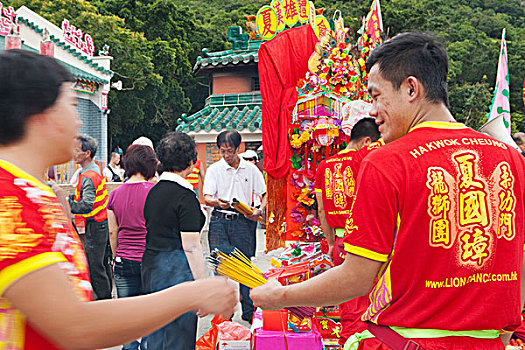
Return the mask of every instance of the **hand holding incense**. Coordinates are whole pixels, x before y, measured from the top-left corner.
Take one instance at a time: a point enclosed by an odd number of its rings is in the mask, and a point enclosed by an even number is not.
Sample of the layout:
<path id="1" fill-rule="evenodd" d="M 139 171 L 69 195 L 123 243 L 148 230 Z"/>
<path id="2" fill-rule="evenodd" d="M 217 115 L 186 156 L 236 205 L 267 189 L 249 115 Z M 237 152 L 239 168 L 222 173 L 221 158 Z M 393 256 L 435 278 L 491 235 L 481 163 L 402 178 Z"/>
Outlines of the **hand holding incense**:
<path id="1" fill-rule="evenodd" d="M 219 274 L 229 278 L 252 289 L 266 283 L 267 279 L 259 268 L 252 263 L 250 259 L 243 254 L 239 249 L 236 248 L 228 255 L 217 249 L 213 250 L 208 258 L 209 265 Z M 309 307 L 292 307 L 287 308 L 291 313 L 300 319 L 304 319 L 306 317 L 312 317 L 315 311 L 315 308 Z"/>
<path id="2" fill-rule="evenodd" d="M 250 216 L 253 215 L 254 211 L 251 207 L 241 202 L 237 199 L 233 198 L 231 202 L 231 207 L 232 207 L 236 210 L 242 214 L 246 216 Z M 257 217 L 257 221 L 261 222 L 263 221 L 262 217 Z"/>

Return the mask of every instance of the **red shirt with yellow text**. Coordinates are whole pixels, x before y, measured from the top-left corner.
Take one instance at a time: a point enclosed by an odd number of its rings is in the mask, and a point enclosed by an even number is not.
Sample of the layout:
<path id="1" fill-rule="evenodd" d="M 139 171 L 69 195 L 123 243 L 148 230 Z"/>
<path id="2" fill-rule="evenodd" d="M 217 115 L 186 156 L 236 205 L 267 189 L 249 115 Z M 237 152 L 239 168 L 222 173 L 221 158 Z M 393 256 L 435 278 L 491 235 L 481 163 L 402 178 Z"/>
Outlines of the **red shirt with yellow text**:
<path id="1" fill-rule="evenodd" d="M 373 152 L 364 159 L 359 172 L 357 184 L 359 189 L 351 216 L 347 222 L 345 236 L 345 249 L 351 253 L 384 263 L 379 280 L 370 295 L 371 304 L 361 319 L 383 325 L 425 329 L 462 330 L 491 330 L 512 329 L 520 325 L 520 285 L 525 225 L 524 206 L 525 176 L 523 156 L 505 144 L 457 123 L 427 122 L 415 127 L 405 136 Z"/>
<path id="2" fill-rule="evenodd" d="M 85 255 L 81 244 L 56 197 L 49 187 L 10 163 L 0 160 L 0 323 L 0 348 L 17 350 L 22 349 L 58 349 L 27 323 L 23 314 L 9 303 L 3 296 L 5 291 L 20 278 L 43 267 L 56 263 L 68 276 L 72 287 L 81 301 L 87 301 L 92 299 L 92 292 Z"/>
<path id="3" fill-rule="evenodd" d="M 327 221 L 330 227 L 335 228 L 344 228 L 347 217 L 350 213 L 355 195 L 355 183 L 351 163 L 356 150 L 344 150 L 320 162 L 316 172 L 315 189 L 316 193 L 322 193 L 323 203 Z"/>

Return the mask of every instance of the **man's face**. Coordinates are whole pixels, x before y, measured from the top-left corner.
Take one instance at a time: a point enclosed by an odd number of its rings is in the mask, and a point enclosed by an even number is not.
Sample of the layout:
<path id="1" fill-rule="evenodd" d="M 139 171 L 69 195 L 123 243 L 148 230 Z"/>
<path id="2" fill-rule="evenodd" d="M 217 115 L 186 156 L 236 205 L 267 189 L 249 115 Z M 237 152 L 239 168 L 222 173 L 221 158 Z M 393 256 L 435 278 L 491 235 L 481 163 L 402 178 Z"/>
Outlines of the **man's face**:
<path id="1" fill-rule="evenodd" d="M 80 141 L 76 140 L 73 149 L 73 159 L 75 163 L 80 164 L 90 157 L 90 152 L 88 151 L 83 151 L 82 148 L 82 144 Z"/>
<path id="2" fill-rule="evenodd" d="M 232 146 L 224 144 L 220 146 L 219 151 L 220 154 L 223 159 L 229 164 L 231 164 L 235 162 L 238 156 L 237 155 L 237 149 Z"/>
<path id="3" fill-rule="evenodd" d="M 116 165 L 117 164 L 120 162 L 120 155 L 118 154 L 114 154 L 112 158 L 112 164 Z"/>
<path id="4" fill-rule="evenodd" d="M 77 103 L 77 99 L 74 94 L 71 88 L 71 83 L 63 83 L 60 89 L 59 95 L 54 105 L 50 107 L 44 112 L 52 126 L 53 149 L 57 152 L 56 159 L 57 164 L 69 161 L 73 155 L 72 151 L 76 142 L 76 138 L 78 134 L 78 130 L 82 124 L 78 116 L 76 107 Z"/>
<path id="5" fill-rule="evenodd" d="M 522 152 L 525 152 L 525 133 L 521 133 L 521 132 L 517 135 L 521 140 L 521 144 L 519 145 L 518 146 Z"/>
<path id="6" fill-rule="evenodd" d="M 403 83 L 400 89 L 395 90 L 391 82 L 383 78 L 379 70 L 378 64 L 375 64 L 370 71 L 368 83 L 368 90 L 372 99 L 372 108 L 370 111 L 370 116 L 376 118 L 376 122 L 379 126 L 379 131 L 383 139 L 386 143 L 391 142 L 405 135 L 409 130 L 410 124 L 412 119 L 409 113 L 409 106 L 407 96 L 404 92 Z"/>

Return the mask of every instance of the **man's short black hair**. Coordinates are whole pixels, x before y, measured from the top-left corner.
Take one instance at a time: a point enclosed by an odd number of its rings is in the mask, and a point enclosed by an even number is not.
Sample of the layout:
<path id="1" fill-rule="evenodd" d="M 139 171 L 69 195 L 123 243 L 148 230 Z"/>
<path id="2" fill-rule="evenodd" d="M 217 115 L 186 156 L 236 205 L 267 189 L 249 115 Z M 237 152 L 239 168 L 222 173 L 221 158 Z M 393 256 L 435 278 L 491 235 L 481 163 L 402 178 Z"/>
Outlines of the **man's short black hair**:
<path id="1" fill-rule="evenodd" d="M 227 130 L 229 131 L 224 131 L 220 133 L 217 137 L 217 146 L 219 149 L 223 145 L 234 147 L 236 149 L 240 146 L 241 142 L 241 135 L 235 130 Z"/>
<path id="2" fill-rule="evenodd" d="M 0 55 L 0 145 L 9 145 L 20 140 L 24 137 L 26 121 L 29 117 L 43 112 L 48 108 L 54 105 L 58 97 L 63 83 L 75 81 L 73 77 L 64 66 L 60 65 L 55 59 L 25 50 L 5 50 Z"/>
<path id="3" fill-rule="evenodd" d="M 78 142 L 79 141 L 80 141 L 82 150 L 83 151 L 85 152 L 90 151 L 90 156 L 93 160 L 95 156 L 98 148 L 98 141 L 94 138 L 93 137 L 86 134 L 82 134 L 77 137 Z"/>
<path id="4" fill-rule="evenodd" d="M 179 172 L 189 167 L 193 161 L 194 164 L 197 160 L 196 144 L 190 136 L 182 132 L 170 132 L 161 140 L 156 150 L 157 156 L 160 162 L 159 168 L 159 173 L 166 171 Z"/>
<path id="5" fill-rule="evenodd" d="M 433 103 L 439 103 L 443 102 L 449 108 L 449 100 L 447 86 L 448 64 L 448 58 L 446 50 L 438 40 L 438 38 L 428 33 L 418 32 L 410 32 L 397 35 L 390 40 L 385 42 L 381 45 L 372 51 L 366 63 L 366 68 L 368 73 L 377 62 L 380 71 L 383 78 L 391 82 L 396 91 L 409 76 L 415 76 L 422 84 L 425 90 L 426 98 Z"/>
<path id="6" fill-rule="evenodd" d="M 377 141 L 380 137 L 380 133 L 377 125 L 374 118 L 367 117 L 358 121 L 352 128 L 350 137 L 350 141 L 358 141 L 365 137 L 370 137 L 372 142 Z"/>

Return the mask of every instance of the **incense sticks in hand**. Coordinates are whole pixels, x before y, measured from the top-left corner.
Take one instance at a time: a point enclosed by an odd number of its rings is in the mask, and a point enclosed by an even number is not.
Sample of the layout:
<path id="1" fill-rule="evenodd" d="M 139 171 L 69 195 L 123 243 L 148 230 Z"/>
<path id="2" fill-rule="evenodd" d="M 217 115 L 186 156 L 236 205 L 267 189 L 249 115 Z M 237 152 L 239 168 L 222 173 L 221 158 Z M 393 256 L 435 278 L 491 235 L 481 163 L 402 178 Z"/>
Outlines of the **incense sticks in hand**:
<path id="1" fill-rule="evenodd" d="M 262 271 L 253 264 L 250 259 L 245 256 L 239 249 L 236 248 L 228 255 L 217 249 L 213 250 L 208 258 L 209 265 L 218 273 L 250 288 L 254 288 L 265 284 L 267 280 Z M 302 320 L 307 317 L 312 317 L 316 309 L 312 307 L 291 307 L 287 308 L 291 314 Z"/>
<path id="2" fill-rule="evenodd" d="M 215 248 L 211 253 L 208 262 L 213 269 L 219 274 L 227 277 L 250 288 L 254 288 L 264 284 L 267 280 L 259 269 L 239 250 L 236 247 L 231 254 L 227 255 Z"/>

